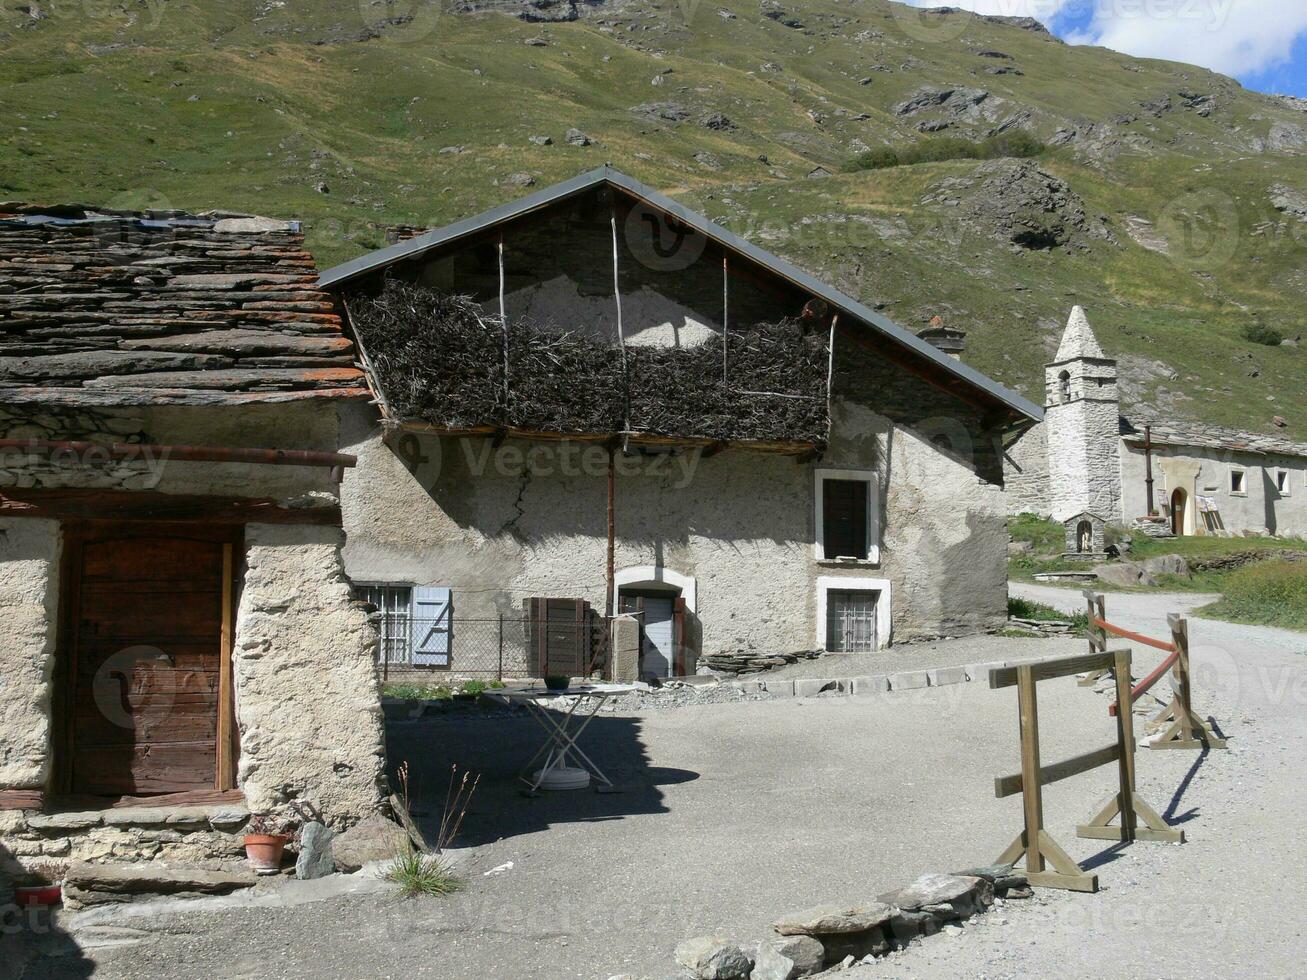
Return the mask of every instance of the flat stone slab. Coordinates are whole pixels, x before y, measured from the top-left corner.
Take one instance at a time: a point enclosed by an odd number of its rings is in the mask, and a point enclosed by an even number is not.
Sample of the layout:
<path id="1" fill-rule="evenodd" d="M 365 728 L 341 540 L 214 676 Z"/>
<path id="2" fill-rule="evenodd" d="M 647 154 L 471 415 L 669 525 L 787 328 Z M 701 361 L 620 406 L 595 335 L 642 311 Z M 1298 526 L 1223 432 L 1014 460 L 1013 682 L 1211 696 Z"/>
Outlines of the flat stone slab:
<path id="1" fill-rule="evenodd" d="M 27 826 L 34 830 L 78 830 L 101 826 L 104 816 L 104 811 L 86 811 L 49 814 L 34 814 L 26 818 Z"/>
<path id="2" fill-rule="evenodd" d="M 773 928 L 782 936 L 805 935 L 819 937 L 823 936 L 866 932 L 887 923 L 897 910 L 890 905 L 882 902 L 873 902 L 855 905 L 823 905 L 785 915 L 773 923 Z"/>
<path id="3" fill-rule="evenodd" d="M 768 694 L 775 698 L 791 698 L 795 696 L 795 682 L 792 680 L 780 679 L 766 679 L 763 683 Z"/>
<path id="4" fill-rule="evenodd" d="M 163 867 L 156 865 L 97 865 L 78 863 L 71 866 L 65 876 L 64 889 L 65 897 L 74 906 L 128 901 L 140 896 L 186 894 L 223 895 L 256 885 L 258 878 L 252 873 Z"/>
<path id="5" fill-rule="evenodd" d="M 889 676 L 890 688 L 895 691 L 926 688 L 930 685 L 928 671 L 909 671 L 896 673 Z"/>
<path id="6" fill-rule="evenodd" d="M 878 900 L 905 910 L 919 910 L 927 907 L 971 901 L 979 894 L 983 878 L 967 875 L 932 874 L 924 874 L 904 888 L 880 896 Z"/>

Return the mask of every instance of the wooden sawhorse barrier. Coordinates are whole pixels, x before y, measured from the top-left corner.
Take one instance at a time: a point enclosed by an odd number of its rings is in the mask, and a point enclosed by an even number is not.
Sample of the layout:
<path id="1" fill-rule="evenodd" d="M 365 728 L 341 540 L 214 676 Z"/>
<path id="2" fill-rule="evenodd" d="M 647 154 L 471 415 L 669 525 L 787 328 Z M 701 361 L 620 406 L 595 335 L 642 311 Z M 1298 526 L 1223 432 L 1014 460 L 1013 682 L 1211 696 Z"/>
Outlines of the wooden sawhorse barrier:
<path id="1" fill-rule="evenodd" d="M 1090 822 L 1077 828 L 1078 837 L 1126 841 L 1136 840 L 1184 843 L 1183 831 L 1172 829 L 1135 791 L 1135 749 L 1132 714 L 1128 710 L 1117 714 L 1117 742 L 1049 766 L 1041 766 L 1036 685 L 1038 681 L 1077 674 L 1086 670 L 1114 670 L 1118 699 L 1129 699 L 1131 651 L 1121 650 L 991 669 L 990 688 L 1017 687 L 1020 713 L 1021 773 L 995 778 L 995 794 L 997 798 L 1023 793 L 1024 829 L 998 859 L 998 863 L 1013 864 L 1024 854 L 1026 858 L 1026 877 L 1031 885 L 1087 892 L 1098 891 L 1098 876 L 1084 871 L 1057 843 L 1043 826 L 1042 787 L 1116 761 L 1118 765 L 1119 790 Z M 1119 814 L 1120 825 L 1110 824 Z"/>
<path id="2" fill-rule="evenodd" d="M 1188 621 L 1176 614 L 1167 615 L 1172 638 L 1169 643 L 1121 628 L 1106 621 L 1105 600 L 1101 594 L 1085 591 L 1089 607 L 1089 641 L 1091 652 L 1105 654 L 1109 633 L 1169 653 L 1168 658 L 1132 689 L 1129 701 L 1131 705 L 1158 683 L 1168 671 L 1174 670 L 1173 696 L 1169 704 L 1144 727 L 1151 733 L 1166 729 L 1160 738 L 1147 744 L 1150 749 L 1226 748 L 1226 742 L 1217 736 L 1209 724 L 1194 711 L 1192 704 L 1192 687 L 1190 666 Z M 1092 672 L 1080 682 L 1082 686 L 1095 683 L 1107 670 Z M 1109 714 L 1115 716 L 1121 701 L 1118 693 L 1118 700 L 1109 707 Z"/>

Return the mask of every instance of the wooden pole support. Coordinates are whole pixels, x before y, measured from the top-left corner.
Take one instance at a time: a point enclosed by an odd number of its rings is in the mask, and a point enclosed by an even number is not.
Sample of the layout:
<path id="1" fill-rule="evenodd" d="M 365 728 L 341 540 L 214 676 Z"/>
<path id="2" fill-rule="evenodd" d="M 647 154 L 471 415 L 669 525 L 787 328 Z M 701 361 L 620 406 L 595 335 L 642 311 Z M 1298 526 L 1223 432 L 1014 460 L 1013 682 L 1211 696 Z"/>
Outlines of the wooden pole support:
<path id="1" fill-rule="evenodd" d="M 1107 634 L 1096 622 L 1100 620 L 1106 621 L 1105 596 L 1090 590 L 1086 590 L 1082 593 L 1086 600 L 1089 624 L 1088 631 L 1088 638 L 1090 653 L 1105 653 L 1107 649 Z M 1091 672 L 1077 683 L 1081 686 L 1093 686 L 1108 671 L 1099 670 Z"/>
<path id="2" fill-rule="evenodd" d="M 1168 623 L 1178 655 L 1175 664 L 1175 688 L 1172 700 L 1164 711 L 1150 720 L 1149 727 L 1154 730 L 1167 726 L 1161 737 L 1147 744 L 1150 749 L 1183 749 L 1228 748 L 1225 740 L 1218 737 L 1210 725 L 1194 711 L 1192 704 L 1192 680 L 1190 664 L 1188 620 L 1176 614 L 1169 614 Z"/>

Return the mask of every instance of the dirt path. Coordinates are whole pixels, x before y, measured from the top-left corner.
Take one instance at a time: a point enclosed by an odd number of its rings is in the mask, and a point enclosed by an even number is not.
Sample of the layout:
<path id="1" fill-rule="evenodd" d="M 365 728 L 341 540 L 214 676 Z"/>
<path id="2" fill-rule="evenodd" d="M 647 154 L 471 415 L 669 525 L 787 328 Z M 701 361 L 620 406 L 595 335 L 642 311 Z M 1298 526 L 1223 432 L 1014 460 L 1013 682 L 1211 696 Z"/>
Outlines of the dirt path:
<path id="1" fill-rule="evenodd" d="M 845 974 L 852 980 L 876 977 L 1072 977 L 1301 976 L 1307 926 L 1300 905 L 1289 896 L 1307 874 L 1307 847 L 1302 843 L 1301 828 L 1307 793 L 1301 762 L 1307 749 L 1307 633 L 1191 619 L 1197 706 L 1214 715 L 1230 738 L 1230 749 L 1205 756 L 1179 752 L 1139 753 L 1141 780 L 1162 770 L 1181 775 L 1179 804 L 1168 819 L 1182 821 L 1190 840 L 1183 846 L 1137 844 L 1108 855 L 1097 868 L 1104 888 L 1094 897 L 1041 890 L 1032 904 L 1011 903 L 952 937 L 936 936 L 905 955 Z M 1213 600 L 1205 595 L 1107 594 L 1109 620 L 1157 636 L 1168 612 L 1184 612 Z M 1080 594 L 1048 587 L 1013 585 L 1013 592 L 1070 611 L 1082 607 Z"/>

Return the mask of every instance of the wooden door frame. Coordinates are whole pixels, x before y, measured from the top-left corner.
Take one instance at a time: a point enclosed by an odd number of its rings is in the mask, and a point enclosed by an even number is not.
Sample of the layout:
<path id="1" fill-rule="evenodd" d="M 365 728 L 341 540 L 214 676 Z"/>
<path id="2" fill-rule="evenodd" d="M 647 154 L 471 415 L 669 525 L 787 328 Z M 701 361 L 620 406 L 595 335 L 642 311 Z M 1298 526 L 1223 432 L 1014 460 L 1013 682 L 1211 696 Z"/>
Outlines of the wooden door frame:
<path id="1" fill-rule="evenodd" d="M 219 644 L 219 682 L 214 789 L 218 791 L 236 790 L 236 765 L 239 759 L 239 732 L 236 724 L 232 655 L 240 581 L 239 556 L 243 556 L 244 526 L 193 522 L 168 523 L 80 520 L 61 522 L 62 541 L 60 567 L 58 626 L 52 704 L 51 732 L 53 788 L 58 795 L 72 792 L 75 720 L 74 716 L 81 581 L 80 560 L 86 543 L 108 532 L 133 532 L 213 542 L 223 545 L 221 570 L 222 606 Z"/>
<path id="2" fill-rule="evenodd" d="M 1185 527 L 1187 523 L 1190 496 L 1184 488 L 1178 487 L 1171 492 L 1170 502 L 1172 530 L 1176 537 L 1185 536 Z M 1181 497 L 1181 508 L 1179 512 L 1176 511 L 1176 498 Z"/>

